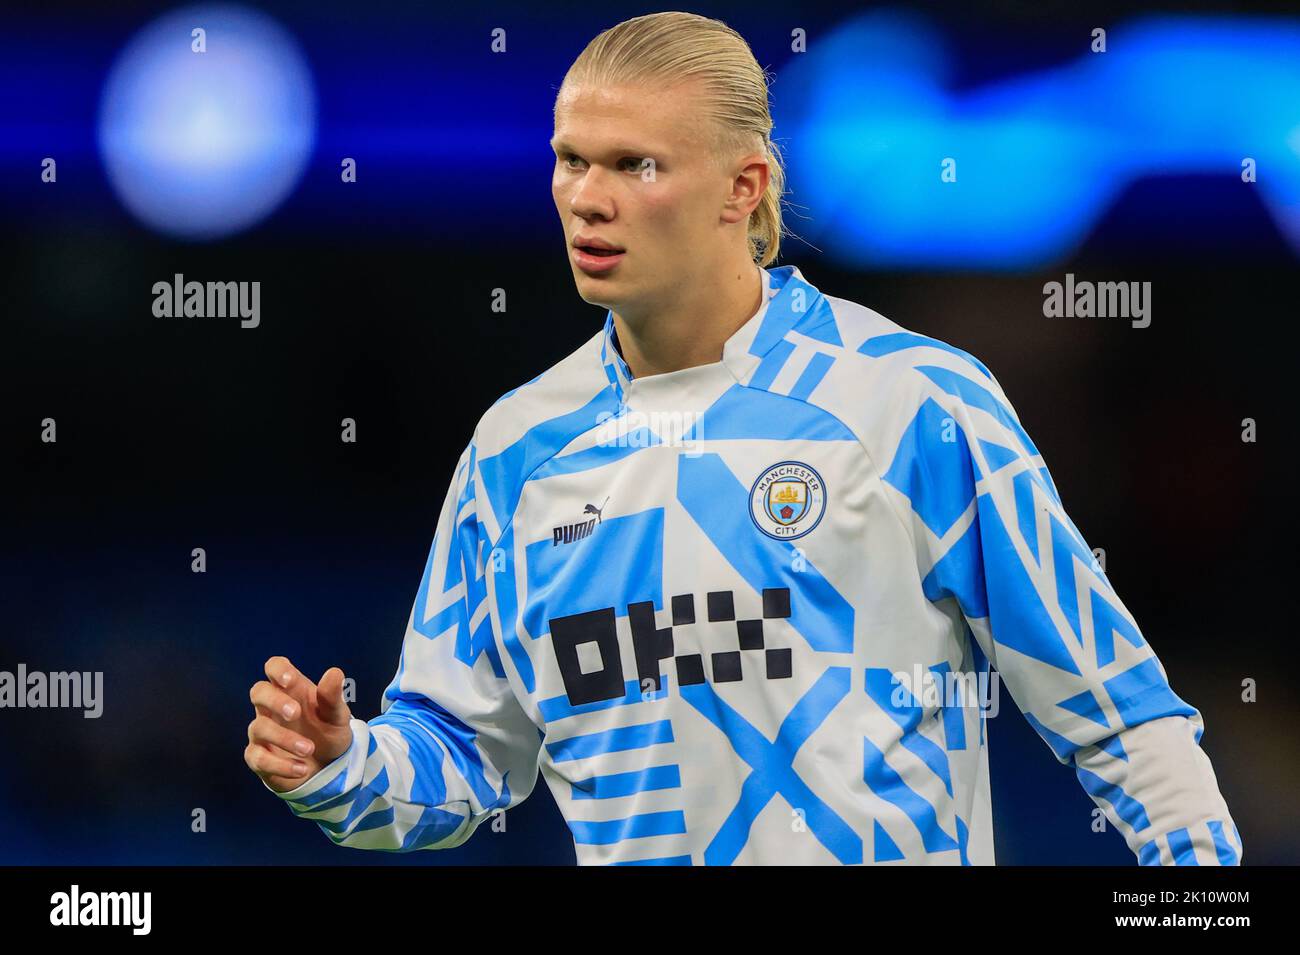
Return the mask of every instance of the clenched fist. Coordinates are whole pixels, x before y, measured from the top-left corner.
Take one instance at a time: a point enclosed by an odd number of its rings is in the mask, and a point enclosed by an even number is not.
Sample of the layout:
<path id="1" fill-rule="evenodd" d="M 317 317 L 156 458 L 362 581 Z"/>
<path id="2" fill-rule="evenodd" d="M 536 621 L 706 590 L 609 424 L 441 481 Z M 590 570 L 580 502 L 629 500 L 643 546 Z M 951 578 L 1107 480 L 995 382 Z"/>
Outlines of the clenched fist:
<path id="1" fill-rule="evenodd" d="M 327 670 L 316 685 L 304 675 L 284 656 L 275 656 L 266 661 L 264 670 L 268 678 L 253 685 L 249 694 L 256 716 L 249 725 L 245 761 L 249 768 L 278 793 L 294 789 L 345 752 L 351 745 L 350 710 L 343 698 L 344 671 L 336 667 Z"/>

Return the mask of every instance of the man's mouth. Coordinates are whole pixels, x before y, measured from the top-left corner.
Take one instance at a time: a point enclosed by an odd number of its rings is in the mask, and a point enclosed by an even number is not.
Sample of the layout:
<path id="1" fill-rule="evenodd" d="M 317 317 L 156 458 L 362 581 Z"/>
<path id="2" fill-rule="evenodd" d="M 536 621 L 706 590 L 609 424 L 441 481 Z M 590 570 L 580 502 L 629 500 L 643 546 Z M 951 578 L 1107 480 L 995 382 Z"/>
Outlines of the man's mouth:
<path id="1" fill-rule="evenodd" d="M 608 243 L 592 244 L 585 242 L 573 245 L 574 265 L 588 275 L 600 275 L 613 272 L 620 264 L 626 250 L 607 248 Z"/>

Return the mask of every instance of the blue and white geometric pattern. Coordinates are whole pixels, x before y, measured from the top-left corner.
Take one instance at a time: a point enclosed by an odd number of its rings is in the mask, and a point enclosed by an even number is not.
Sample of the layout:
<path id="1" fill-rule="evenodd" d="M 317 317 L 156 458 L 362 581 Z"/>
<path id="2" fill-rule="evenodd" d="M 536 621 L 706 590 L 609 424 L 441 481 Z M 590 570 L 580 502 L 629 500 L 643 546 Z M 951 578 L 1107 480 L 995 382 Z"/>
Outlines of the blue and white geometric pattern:
<path id="1" fill-rule="evenodd" d="M 458 846 L 487 818 L 526 799 L 541 773 L 557 798 L 582 864 L 989 864 L 994 862 L 984 707 L 972 696 L 928 692 L 998 676 L 1057 759 L 1068 766 L 1143 864 L 1238 864 L 1243 846 L 1201 748 L 1202 716 L 1173 692 L 1156 655 L 1067 513 L 1047 466 L 988 367 L 959 348 L 906 330 L 866 307 L 822 294 L 791 267 L 762 270 L 764 303 L 712 364 L 634 380 L 618 349 L 612 313 L 599 333 L 558 365 L 500 399 L 482 418 L 448 489 L 382 716 L 353 722 L 353 748 L 282 798 L 296 815 L 315 820 L 337 844 L 394 851 Z M 752 492 L 768 474 L 766 529 L 751 517 Z M 816 527 L 798 524 L 816 510 Z"/>

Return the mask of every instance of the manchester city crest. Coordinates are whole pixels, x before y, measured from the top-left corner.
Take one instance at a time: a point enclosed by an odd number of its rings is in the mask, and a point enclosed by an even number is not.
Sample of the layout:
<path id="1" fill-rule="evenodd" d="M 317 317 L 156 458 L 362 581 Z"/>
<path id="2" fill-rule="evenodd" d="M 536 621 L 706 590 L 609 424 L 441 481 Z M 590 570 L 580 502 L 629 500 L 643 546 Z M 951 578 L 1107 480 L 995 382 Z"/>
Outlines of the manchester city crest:
<path id="1" fill-rule="evenodd" d="M 755 524 L 765 534 L 779 540 L 793 540 L 804 536 L 816 527 L 824 514 L 826 506 L 825 485 L 817 471 L 808 465 L 797 461 L 784 461 L 764 469 L 753 484 L 750 494 L 750 514 Z"/>

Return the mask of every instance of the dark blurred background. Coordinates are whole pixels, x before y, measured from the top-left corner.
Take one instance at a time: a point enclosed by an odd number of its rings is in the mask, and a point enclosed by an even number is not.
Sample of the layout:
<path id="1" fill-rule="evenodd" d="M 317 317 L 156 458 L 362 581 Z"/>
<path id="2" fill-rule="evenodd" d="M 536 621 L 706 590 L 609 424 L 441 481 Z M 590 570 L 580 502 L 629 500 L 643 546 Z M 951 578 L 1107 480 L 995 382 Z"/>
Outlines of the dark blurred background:
<path id="1" fill-rule="evenodd" d="M 333 847 L 313 824 L 297 821 L 243 766 L 249 687 L 269 654 L 287 654 L 313 677 L 336 664 L 357 680 L 357 716 L 378 715 L 452 468 L 484 409 L 589 338 L 605 315 L 577 298 L 550 195 L 552 100 L 569 64 L 598 31 L 654 7 L 618 3 L 438 9 L 415 3 L 189 6 L 127 1 L 7 11 L 0 22 L 0 385 L 4 488 L 0 528 L 0 670 L 104 671 L 104 712 L 0 709 L 0 863 L 573 863 L 572 841 L 543 781 L 498 834 L 485 827 L 461 849 L 399 857 Z M 780 264 L 797 264 L 812 284 L 974 353 L 993 369 L 1050 466 L 1066 506 L 1164 663 L 1174 690 L 1204 714 L 1208 752 L 1252 864 L 1299 862 L 1300 697 L 1289 675 L 1292 488 L 1291 332 L 1300 244 L 1300 11 L 1254 5 L 936 4 L 802 8 L 762 3 L 689 5 L 736 27 L 774 75 L 775 136 L 791 164 L 790 229 Z M 1134 864 L 1119 834 L 1090 831 L 1092 802 L 1006 698 L 988 733 L 999 863 Z M 155 318 L 153 285 L 179 272 L 188 280 L 261 282 L 260 326 L 242 329 L 237 318 Z M 1044 318 L 1043 284 L 1076 279 L 1152 282 L 1150 327 L 1114 318 Z M 192 54 L 190 27 L 206 26 L 207 59 Z M 940 185 L 940 161 L 956 158 L 958 181 Z M 340 442 L 341 418 L 357 420 L 357 443 Z M 192 548 L 206 549 L 207 573 L 191 573 Z M 57 420 L 57 443 L 41 442 L 42 419 Z M 206 810 L 207 832 L 191 832 L 193 809 Z M 1257 702 L 1242 702 L 1242 680 L 1257 681 Z M 1244 418 L 1257 421 L 1258 441 L 1242 442 Z M 343 159 L 356 160 L 356 182 L 341 181 Z M 1242 182 L 1244 158 L 1255 159 L 1257 182 Z M 1091 52 L 1096 27 L 1106 29 L 1106 52 Z M 507 311 L 492 311 L 493 289 L 505 289 Z M 44 159 L 56 159 L 56 182 L 42 181 Z"/>

